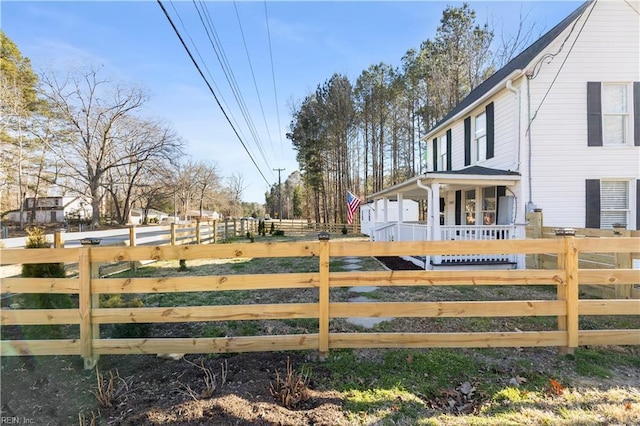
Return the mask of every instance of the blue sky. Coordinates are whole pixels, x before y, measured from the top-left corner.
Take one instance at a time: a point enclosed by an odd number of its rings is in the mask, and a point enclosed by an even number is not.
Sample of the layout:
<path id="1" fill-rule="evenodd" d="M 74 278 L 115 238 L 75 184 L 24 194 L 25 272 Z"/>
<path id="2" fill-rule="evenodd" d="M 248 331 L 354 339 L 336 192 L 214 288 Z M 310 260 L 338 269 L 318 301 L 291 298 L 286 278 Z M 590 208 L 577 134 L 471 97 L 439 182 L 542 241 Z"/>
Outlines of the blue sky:
<path id="1" fill-rule="evenodd" d="M 266 2 L 269 33 L 263 1 L 207 1 L 206 6 L 260 139 L 261 153 L 244 120 L 209 42 L 192 1 L 162 2 L 190 46 L 189 35 L 193 39 L 217 87 L 215 92 L 225 100 L 225 107 L 237 121 L 240 133 L 269 184 L 278 182 L 276 168 L 284 168 L 283 180 L 297 168 L 295 153 L 285 136 L 291 119 L 291 108 L 335 72 L 346 74 L 353 82 L 369 65 L 381 62 L 398 65 L 404 53 L 434 35 L 443 11 L 449 5 L 460 6 L 461 2 L 415 1 L 404 2 L 360 1 L 351 2 L 271 1 Z M 187 153 L 197 160 L 214 162 L 224 178 L 240 172 L 247 187 L 243 197 L 246 201 L 264 202 L 264 193 L 268 186 L 237 139 L 167 21 L 156 1 L 88 2 L 66 1 L 5 1 L 1 2 L 0 19 L 2 29 L 32 61 L 35 70 L 51 69 L 64 72 L 70 66 L 84 63 L 104 66 L 106 74 L 147 89 L 151 97 L 144 114 L 165 119 L 188 144 Z M 536 22 L 536 32 L 547 31 L 580 5 L 579 1 L 493 2 L 468 2 L 477 13 L 477 21 L 492 24 L 498 36 L 514 34 L 521 10 L 529 15 L 529 22 Z M 257 96 L 238 22 L 239 15 L 259 92 Z M 268 39 L 270 33 L 277 99 L 274 90 Z M 264 119 L 259 99 L 264 107 Z"/>

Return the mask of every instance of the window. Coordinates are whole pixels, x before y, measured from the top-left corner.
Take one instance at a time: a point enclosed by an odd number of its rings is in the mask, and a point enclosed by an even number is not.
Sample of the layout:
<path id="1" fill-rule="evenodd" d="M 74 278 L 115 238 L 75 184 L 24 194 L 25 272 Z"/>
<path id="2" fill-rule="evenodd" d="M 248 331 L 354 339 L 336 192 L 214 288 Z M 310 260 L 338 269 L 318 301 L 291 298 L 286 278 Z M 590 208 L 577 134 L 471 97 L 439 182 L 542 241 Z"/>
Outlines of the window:
<path id="1" fill-rule="evenodd" d="M 483 195 L 482 204 L 482 211 L 483 225 L 492 225 L 496 224 L 496 187 L 485 187 L 482 191 Z"/>
<path id="2" fill-rule="evenodd" d="M 628 86 L 625 84 L 602 84 L 602 111 L 603 145 L 622 145 L 627 143 L 628 123 Z"/>
<path id="3" fill-rule="evenodd" d="M 476 209 L 476 201 L 475 190 L 468 190 L 464 192 L 465 196 L 465 223 L 468 225 L 476 225 L 476 219 L 475 215 Z"/>
<path id="4" fill-rule="evenodd" d="M 447 144 L 446 135 L 442 135 L 439 139 L 438 165 L 437 170 L 443 171 L 447 170 Z"/>
<path id="5" fill-rule="evenodd" d="M 486 116 L 485 112 L 484 112 L 476 116 L 475 121 L 475 158 L 476 162 L 480 162 L 486 160 L 487 153 L 486 151 L 487 143 L 486 120 Z"/>
<path id="6" fill-rule="evenodd" d="M 628 224 L 629 202 L 629 181 L 601 181 L 600 199 L 601 213 L 600 227 L 603 229 L 611 229 L 614 224 L 620 224 L 625 226 Z"/>

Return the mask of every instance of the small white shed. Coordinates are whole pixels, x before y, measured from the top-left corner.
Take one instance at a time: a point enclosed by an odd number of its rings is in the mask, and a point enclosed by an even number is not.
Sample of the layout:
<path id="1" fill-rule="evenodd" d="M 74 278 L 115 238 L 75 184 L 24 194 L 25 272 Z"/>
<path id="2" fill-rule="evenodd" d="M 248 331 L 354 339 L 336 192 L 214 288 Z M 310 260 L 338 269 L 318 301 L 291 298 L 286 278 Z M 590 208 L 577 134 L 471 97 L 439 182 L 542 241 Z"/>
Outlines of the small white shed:
<path id="1" fill-rule="evenodd" d="M 385 200 L 377 200 L 375 201 L 370 201 L 366 204 L 360 205 L 360 213 L 361 233 L 367 235 L 371 235 L 371 229 L 377 225 L 383 224 L 387 222 L 396 222 L 399 220 L 398 207 L 398 200 L 387 200 L 386 205 L 387 211 L 385 216 Z M 417 222 L 419 219 L 419 210 L 417 201 L 405 199 L 402 204 L 403 206 L 403 215 L 402 213 L 403 222 Z"/>

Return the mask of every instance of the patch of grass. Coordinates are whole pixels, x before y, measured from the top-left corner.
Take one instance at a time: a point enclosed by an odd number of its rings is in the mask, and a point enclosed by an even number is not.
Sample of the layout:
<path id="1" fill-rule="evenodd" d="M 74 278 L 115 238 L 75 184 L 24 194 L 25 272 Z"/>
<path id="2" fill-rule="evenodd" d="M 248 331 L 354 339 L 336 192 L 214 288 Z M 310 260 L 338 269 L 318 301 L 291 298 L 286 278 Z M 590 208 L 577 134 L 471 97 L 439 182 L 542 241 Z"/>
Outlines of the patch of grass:
<path id="1" fill-rule="evenodd" d="M 229 329 L 234 335 L 239 336 L 251 336 L 259 334 L 261 328 L 259 322 L 255 321 L 228 321 L 227 325 Z"/>
<path id="2" fill-rule="evenodd" d="M 217 338 L 224 337 L 226 336 L 226 332 L 224 328 L 220 326 L 216 325 L 206 325 L 202 330 L 202 337 L 207 338 Z"/>
<path id="3" fill-rule="evenodd" d="M 585 376 L 601 378 L 608 378 L 612 375 L 611 367 L 616 366 L 627 366 L 635 368 L 640 368 L 640 358 L 631 354 L 612 351 L 610 349 L 594 348 L 578 348 L 573 356 L 576 372 L 581 375 Z"/>
<path id="4" fill-rule="evenodd" d="M 332 385 L 343 391 L 364 390 L 371 387 L 389 389 L 396 387 L 400 389 L 427 395 L 434 395 L 439 389 L 456 385 L 477 373 L 478 366 L 471 358 L 461 354 L 457 351 L 440 349 L 422 351 L 402 350 L 392 350 L 385 352 L 380 362 L 363 359 L 357 359 L 356 353 L 352 351 L 336 351 L 331 353 L 327 362 L 327 368 L 332 371 Z"/>
<path id="5" fill-rule="evenodd" d="M 319 320 L 316 318 L 301 318 L 299 319 L 283 319 L 282 322 L 286 325 L 296 330 L 300 330 L 306 333 L 317 333 L 319 329 Z"/>

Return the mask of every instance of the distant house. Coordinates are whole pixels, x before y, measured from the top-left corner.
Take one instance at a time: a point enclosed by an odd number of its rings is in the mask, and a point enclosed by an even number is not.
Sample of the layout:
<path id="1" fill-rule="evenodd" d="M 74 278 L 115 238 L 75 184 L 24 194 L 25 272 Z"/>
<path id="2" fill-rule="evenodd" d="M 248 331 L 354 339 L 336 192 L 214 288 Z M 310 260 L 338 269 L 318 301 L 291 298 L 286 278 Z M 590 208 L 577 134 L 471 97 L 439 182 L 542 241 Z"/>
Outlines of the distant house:
<path id="1" fill-rule="evenodd" d="M 29 197 L 25 198 L 23 209 L 23 220 L 30 223 L 34 212 L 33 208 L 35 203 L 35 216 L 32 222 L 39 223 L 62 223 L 69 218 L 80 219 L 86 219 L 91 218 L 93 209 L 89 200 L 79 196 L 46 196 L 42 197 Z M 14 211 L 7 214 L 7 219 L 13 221 L 20 221 L 20 211 Z"/>
<path id="2" fill-rule="evenodd" d="M 588 1 L 476 88 L 425 135 L 430 156 L 428 173 L 370 195 L 371 200 L 428 200 L 427 222 L 419 224 L 407 224 L 396 228 L 405 231 L 401 239 L 430 239 L 434 240 L 522 238 L 526 212 L 542 208 L 545 226 L 611 228 L 616 222 L 632 229 L 640 229 L 639 201 L 640 193 L 640 9 L 638 1 Z M 383 239 L 384 223 L 372 231 L 375 240 Z M 452 260 L 443 258 L 431 260 L 434 265 Z"/>

